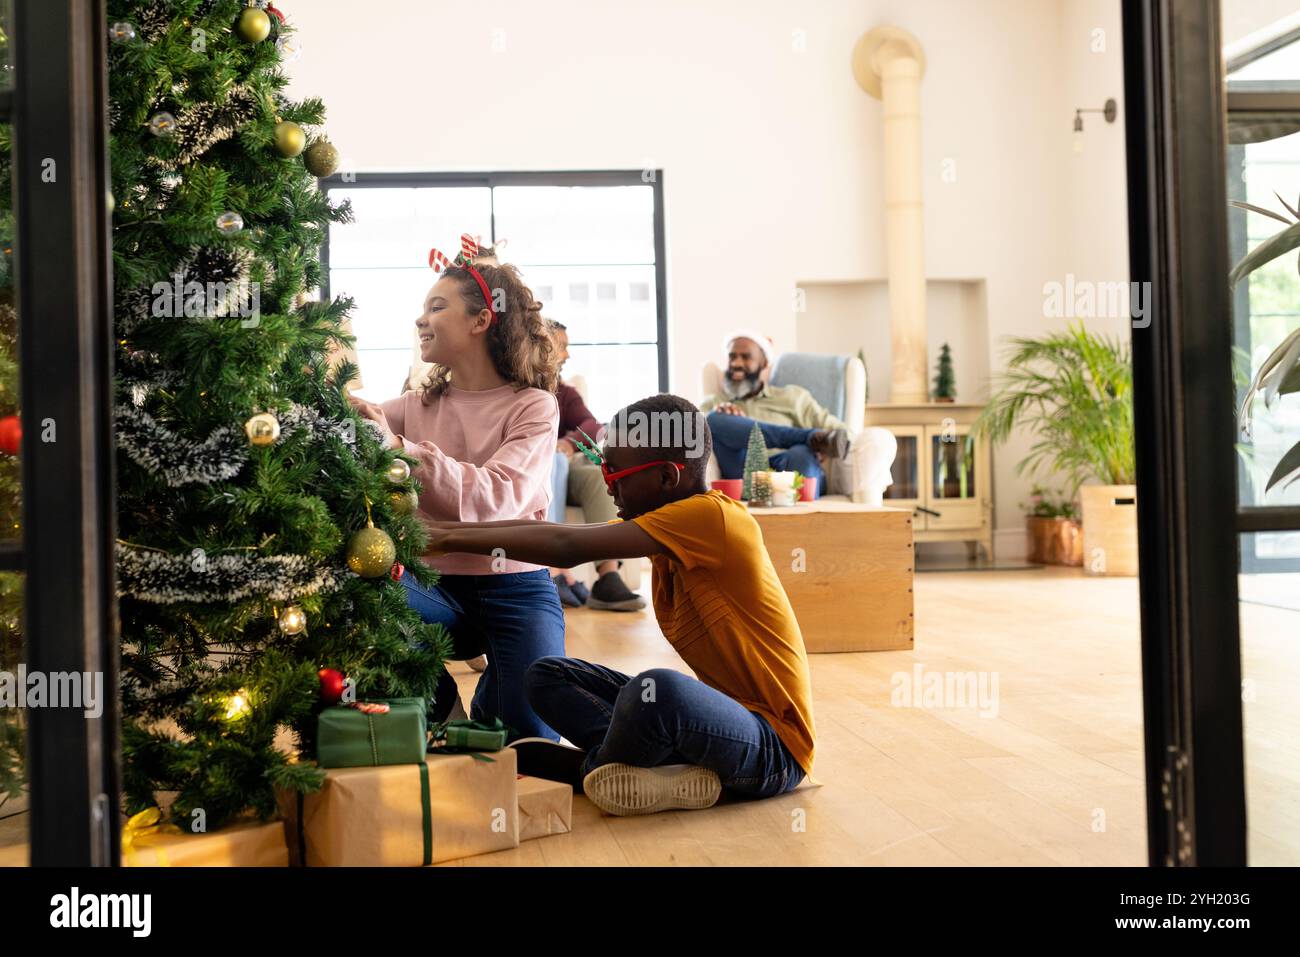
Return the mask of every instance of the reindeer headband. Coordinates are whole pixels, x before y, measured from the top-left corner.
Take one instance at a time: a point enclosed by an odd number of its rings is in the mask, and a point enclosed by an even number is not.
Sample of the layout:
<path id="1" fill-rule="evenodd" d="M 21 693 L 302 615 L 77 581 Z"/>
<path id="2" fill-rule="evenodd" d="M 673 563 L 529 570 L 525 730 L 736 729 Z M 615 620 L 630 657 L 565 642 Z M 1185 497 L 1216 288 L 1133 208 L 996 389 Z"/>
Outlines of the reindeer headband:
<path id="1" fill-rule="evenodd" d="M 491 316 L 490 324 L 497 323 L 498 317 L 493 305 L 493 296 L 481 273 L 471 264 L 480 251 L 480 243 L 468 233 L 461 234 L 461 250 L 454 260 L 450 260 L 446 255 L 436 248 L 431 248 L 429 255 L 429 264 L 436 273 L 453 266 L 465 269 L 476 281 L 484 297 L 487 308 Z"/>

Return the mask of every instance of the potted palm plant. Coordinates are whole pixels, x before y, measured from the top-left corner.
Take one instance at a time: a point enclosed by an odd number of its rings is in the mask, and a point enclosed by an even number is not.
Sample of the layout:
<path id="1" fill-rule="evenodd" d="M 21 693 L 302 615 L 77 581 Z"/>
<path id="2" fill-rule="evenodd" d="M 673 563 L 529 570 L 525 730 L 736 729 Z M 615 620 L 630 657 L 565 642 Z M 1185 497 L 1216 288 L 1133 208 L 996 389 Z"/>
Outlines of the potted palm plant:
<path id="1" fill-rule="evenodd" d="M 1134 425 L 1132 403 L 1132 370 L 1129 346 L 1120 340 L 1091 333 L 1080 323 L 1073 323 L 1064 330 L 1035 338 L 1010 338 L 1005 371 L 994 380 L 994 394 L 973 428 L 995 443 L 1005 442 L 1017 427 L 1025 427 L 1035 435 L 1028 454 L 1017 466 L 1017 474 L 1046 473 L 1065 478 L 1064 499 L 1072 502 L 1077 492 L 1081 501 L 1084 569 L 1093 574 L 1136 575 L 1137 546 Z"/>

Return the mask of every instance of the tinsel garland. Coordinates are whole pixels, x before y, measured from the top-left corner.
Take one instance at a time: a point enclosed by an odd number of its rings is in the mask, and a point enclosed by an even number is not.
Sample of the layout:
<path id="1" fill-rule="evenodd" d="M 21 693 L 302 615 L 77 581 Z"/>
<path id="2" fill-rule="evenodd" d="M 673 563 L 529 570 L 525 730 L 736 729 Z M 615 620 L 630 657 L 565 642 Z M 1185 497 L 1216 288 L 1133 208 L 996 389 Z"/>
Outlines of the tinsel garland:
<path id="1" fill-rule="evenodd" d="M 263 597 L 270 601 L 286 602 L 310 595 L 335 591 L 355 575 L 344 566 L 322 566 L 301 555 L 266 556 L 231 554 L 210 556 L 145 550 L 118 542 L 116 549 L 118 595 L 158 604 L 173 604 L 185 602 L 213 602 L 234 603 L 253 597 Z"/>
<path id="2" fill-rule="evenodd" d="M 258 116 L 260 105 L 255 95 L 246 86 L 238 85 L 232 87 L 224 102 L 198 101 L 176 108 L 176 129 L 169 138 L 177 151 L 167 156 L 151 156 L 150 160 L 162 169 L 173 170 L 190 164 L 216 145 L 233 137 L 242 126 Z"/>
<path id="3" fill-rule="evenodd" d="M 200 442 L 186 441 L 141 409 L 119 403 L 115 410 L 118 446 L 137 464 L 160 477 L 171 487 L 210 483 L 233 478 L 249 460 L 248 444 L 242 433 L 231 427 L 219 427 Z M 351 420 L 332 420 L 316 410 L 296 403 L 278 416 L 281 426 L 281 441 L 304 429 L 316 438 L 336 437 L 354 454 L 358 454 L 355 431 L 350 427 Z M 150 383 L 136 383 L 136 400 L 142 401 Z M 378 438 L 382 433 L 377 424 L 365 420 Z"/>
<path id="4" fill-rule="evenodd" d="M 159 476 L 172 488 L 199 483 L 206 484 L 231 478 L 239 472 L 248 461 L 248 443 L 232 428 L 223 426 L 215 430 L 201 442 L 184 441 L 143 410 L 120 404 L 115 408 L 115 424 L 118 447 L 140 466 Z"/>

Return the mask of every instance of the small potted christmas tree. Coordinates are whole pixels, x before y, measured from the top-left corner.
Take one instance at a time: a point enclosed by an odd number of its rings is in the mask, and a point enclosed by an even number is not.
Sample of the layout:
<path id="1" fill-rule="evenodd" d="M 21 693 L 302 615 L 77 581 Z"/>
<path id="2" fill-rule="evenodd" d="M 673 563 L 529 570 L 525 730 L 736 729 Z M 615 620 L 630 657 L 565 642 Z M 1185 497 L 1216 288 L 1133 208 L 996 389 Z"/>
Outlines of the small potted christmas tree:
<path id="1" fill-rule="evenodd" d="M 941 348 L 934 380 L 933 400 L 937 402 L 955 403 L 956 394 L 955 377 L 949 344 L 945 342 Z"/>

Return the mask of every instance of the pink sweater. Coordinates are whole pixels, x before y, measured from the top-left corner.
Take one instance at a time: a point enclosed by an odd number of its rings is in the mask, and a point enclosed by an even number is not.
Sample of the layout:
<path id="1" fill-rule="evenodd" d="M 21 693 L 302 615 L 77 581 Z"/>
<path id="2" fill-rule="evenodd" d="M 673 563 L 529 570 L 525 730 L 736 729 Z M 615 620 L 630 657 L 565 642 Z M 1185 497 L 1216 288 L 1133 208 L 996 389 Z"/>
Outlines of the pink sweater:
<path id="1" fill-rule="evenodd" d="M 467 521 L 546 520 L 551 494 L 551 479 L 559 420 L 558 402 L 553 394 L 534 388 L 515 389 L 511 384 L 488 390 L 468 391 L 451 387 L 429 406 L 422 403 L 418 390 L 381 404 L 391 431 L 401 438 L 406 451 L 420 462 L 413 472 L 422 485 L 420 512 L 431 519 Z M 530 571 L 542 566 L 505 559 L 493 568 L 494 557 L 461 553 L 425 557 L 425 562 L 446 574 L 465 575 Z"/>

